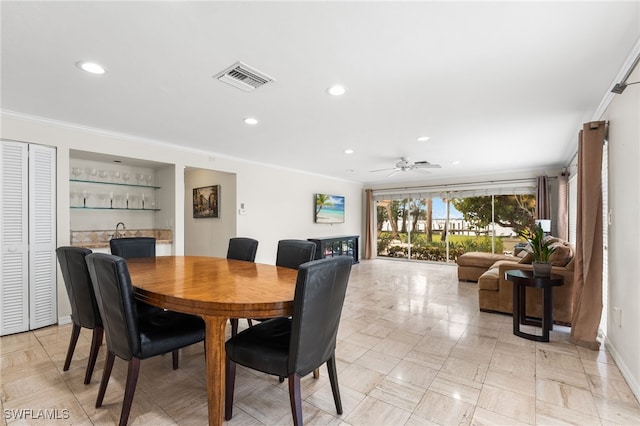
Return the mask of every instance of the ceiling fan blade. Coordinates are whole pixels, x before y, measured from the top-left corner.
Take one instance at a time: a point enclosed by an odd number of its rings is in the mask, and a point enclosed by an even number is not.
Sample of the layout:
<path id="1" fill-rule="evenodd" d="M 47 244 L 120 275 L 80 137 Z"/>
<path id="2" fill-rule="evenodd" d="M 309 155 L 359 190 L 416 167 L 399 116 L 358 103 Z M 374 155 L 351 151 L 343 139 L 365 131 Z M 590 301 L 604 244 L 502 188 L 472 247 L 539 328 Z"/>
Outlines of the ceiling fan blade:
<path id="1" fill-rule="evenodd" d="M 418 173 L 421 174 L 430 174 L 432 173 L 428 171 L 423 169 L 424 168 L 413 168 L 410 170 Z"/>
<path id="2" fill-rule="evenodd" d="M 433 164 L 427 161 L 418 161 L 420 162 L 415 162 L 413 167 L 416 168 L 440 168 L 442 167 L 438 164 Z"/>
<path id="3" fill-rule="evenodd" d="M 382 169 L 370 170 L 370 172 L 377 172 L 384 171 L 397 170 L 397 168 L 384 168 L 386 169 Z"/>
<path id="4" fill-rule="evenodd" d="M 392 176 L 396 174 L 400 171 L 399 169 L 395 169 L 392 173 L 386 176 L 387 178 Z"/>

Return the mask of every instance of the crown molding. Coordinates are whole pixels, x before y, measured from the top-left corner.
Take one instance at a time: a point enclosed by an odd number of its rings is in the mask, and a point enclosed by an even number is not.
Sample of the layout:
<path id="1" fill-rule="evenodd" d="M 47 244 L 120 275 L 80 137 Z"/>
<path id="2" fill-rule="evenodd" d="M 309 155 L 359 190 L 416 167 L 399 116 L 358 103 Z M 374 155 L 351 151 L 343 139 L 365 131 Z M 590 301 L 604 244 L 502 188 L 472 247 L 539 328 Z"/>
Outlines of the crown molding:
<path id="1" fill-rule="evenodd" d="M 188 147 L 165 141 L 131 135 L 125 133 L 112 131 L 54 119 L 47 118 L 4 109 L 0 109 L 0 116 L 62 128 L 123 140 L 140 143 L 151 146 L 164 148 L 198 155 L 224 159 L 246 164 L 250 164 L 273 169 L 313 176 L 343 182 L 362 185 L 363 183 L 358 181 L 340 178 L 282 166 L 250 160 L 209 151 Z M 197 168 L 202 169 L 202 167 L 186 165 L 186 167 Z"/>
<path id="2" fill-rule="evenodd" d="M 631 73 L 633 70 L 632 68 L 636 62 L 636 60 L 640 55 L 640 39 L 639 37 L 634 46 L 631 50 L 625 61 L 622 65 L 618 73 L 609 87 L 608 91 L 603 97 L 600 103 L 594 112 L 591 121 L 598 121 L 602 120 L 603 115 L 615 96 L 623 96 L 623 94 L 616 94 L 610 91 L 615 84 L 620 83 L 627 73 Z"/>

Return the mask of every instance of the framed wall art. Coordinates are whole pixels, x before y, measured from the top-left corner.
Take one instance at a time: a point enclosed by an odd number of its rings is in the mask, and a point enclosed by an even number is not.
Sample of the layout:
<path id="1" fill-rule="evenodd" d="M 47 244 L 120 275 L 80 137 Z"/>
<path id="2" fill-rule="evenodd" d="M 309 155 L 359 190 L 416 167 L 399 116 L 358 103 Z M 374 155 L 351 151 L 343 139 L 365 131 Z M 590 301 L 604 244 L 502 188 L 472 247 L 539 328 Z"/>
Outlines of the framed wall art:
<path id="1" fill-rule="evenodd" d="M 315 208 L 314 223 L 327 223 L 331 224 L 338 223 L 345 223 L 345 197 L 343 196 L 324 194 L 315 194 Z"/>
<path id="2" fill-rule="evenodd" d="M 193 189 L 193 218 L 219 218 L 220 206 L 220 184 Z"/>

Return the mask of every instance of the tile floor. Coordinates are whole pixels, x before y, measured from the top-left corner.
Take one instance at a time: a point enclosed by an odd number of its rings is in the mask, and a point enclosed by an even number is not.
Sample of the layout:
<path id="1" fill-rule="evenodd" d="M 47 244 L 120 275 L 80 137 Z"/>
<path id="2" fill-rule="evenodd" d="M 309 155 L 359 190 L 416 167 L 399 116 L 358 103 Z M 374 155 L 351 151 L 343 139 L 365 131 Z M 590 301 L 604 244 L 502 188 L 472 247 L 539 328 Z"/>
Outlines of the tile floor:
<path id="1" fill-rule="evenodd" d="M 512 335 L 511 317 L 478 312 L 476 284 L 457 281 L 455 266 L 375 260 L 354 265 L 342 317 L 337 348 L 339 378 L 344 414 L 336 415 L 326 371 L 322 368 L 320 380 L 307 377 L 302 380 L 303 413 L 307 425 L 565 425 L 640 425 L 640 406 L 612 359 L 604 350 L 593 352 L 568 343 L 569 329 L 555 326 L 550 343 L 535 343 Z M 85 331 L 81 336 L 69 371 L 62 372 L 71 327 L 67 324 L 0 338 L 0 394 L 3 412 L 2 421 L 8 424 L 116 424 L 119 417 L 127 364 L 117 358 L 102 409 L 94 408 L 104 357 L 103 345 L 91 384 L 84 386 L 83 381 L 91 335 Z M 130 419 L 130 425 L 206 425 L 207 405 L 202 344 L 182 350 L 180 369 L 173 372 L 169 355 L 143 361 Z M 291 425 L 287 386 L 274 378 L 238 367 L 234 413 L 229 425 Z M 15 415 L 21 408 L 28 419 L 16 420 Z M 42 415 L 57 416 L 58 420 L 42 420 Z"/>

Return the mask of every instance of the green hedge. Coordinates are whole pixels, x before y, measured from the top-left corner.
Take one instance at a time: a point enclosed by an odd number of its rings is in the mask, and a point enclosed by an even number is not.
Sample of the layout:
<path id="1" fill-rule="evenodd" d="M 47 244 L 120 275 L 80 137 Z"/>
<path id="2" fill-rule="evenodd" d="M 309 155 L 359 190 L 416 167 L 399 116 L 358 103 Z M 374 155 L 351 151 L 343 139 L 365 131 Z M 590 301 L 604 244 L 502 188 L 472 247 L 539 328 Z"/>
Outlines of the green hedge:
<path id="1" fill-rule="evenodd" d="M 437 241 L 427 242 L 424 234 L 412 235 L 412 250 L 411 248 L 412 259 L 446 262 L 446 254 L 446 246 L 444 241 Z M 450 238 L 450 244 L 449 253 L 451 260 L 455 260 L 463 253 L 472 251 L 491 252 L 491 238 L 487 236 L 472 237 L 470 236 L 456 236 Z M 394 244 L 389 232 L 383 232 L 378 235 L 377 252 L 378 256 L 399 257 L 407 257 L 408 253 L 407 247 Z M 495 239 L 495 253 L 503 253 L 503 240 L 499 237 Z M 400 234 L 399 240 L 406 244 L 407 241 L 407 234 Z"/>

